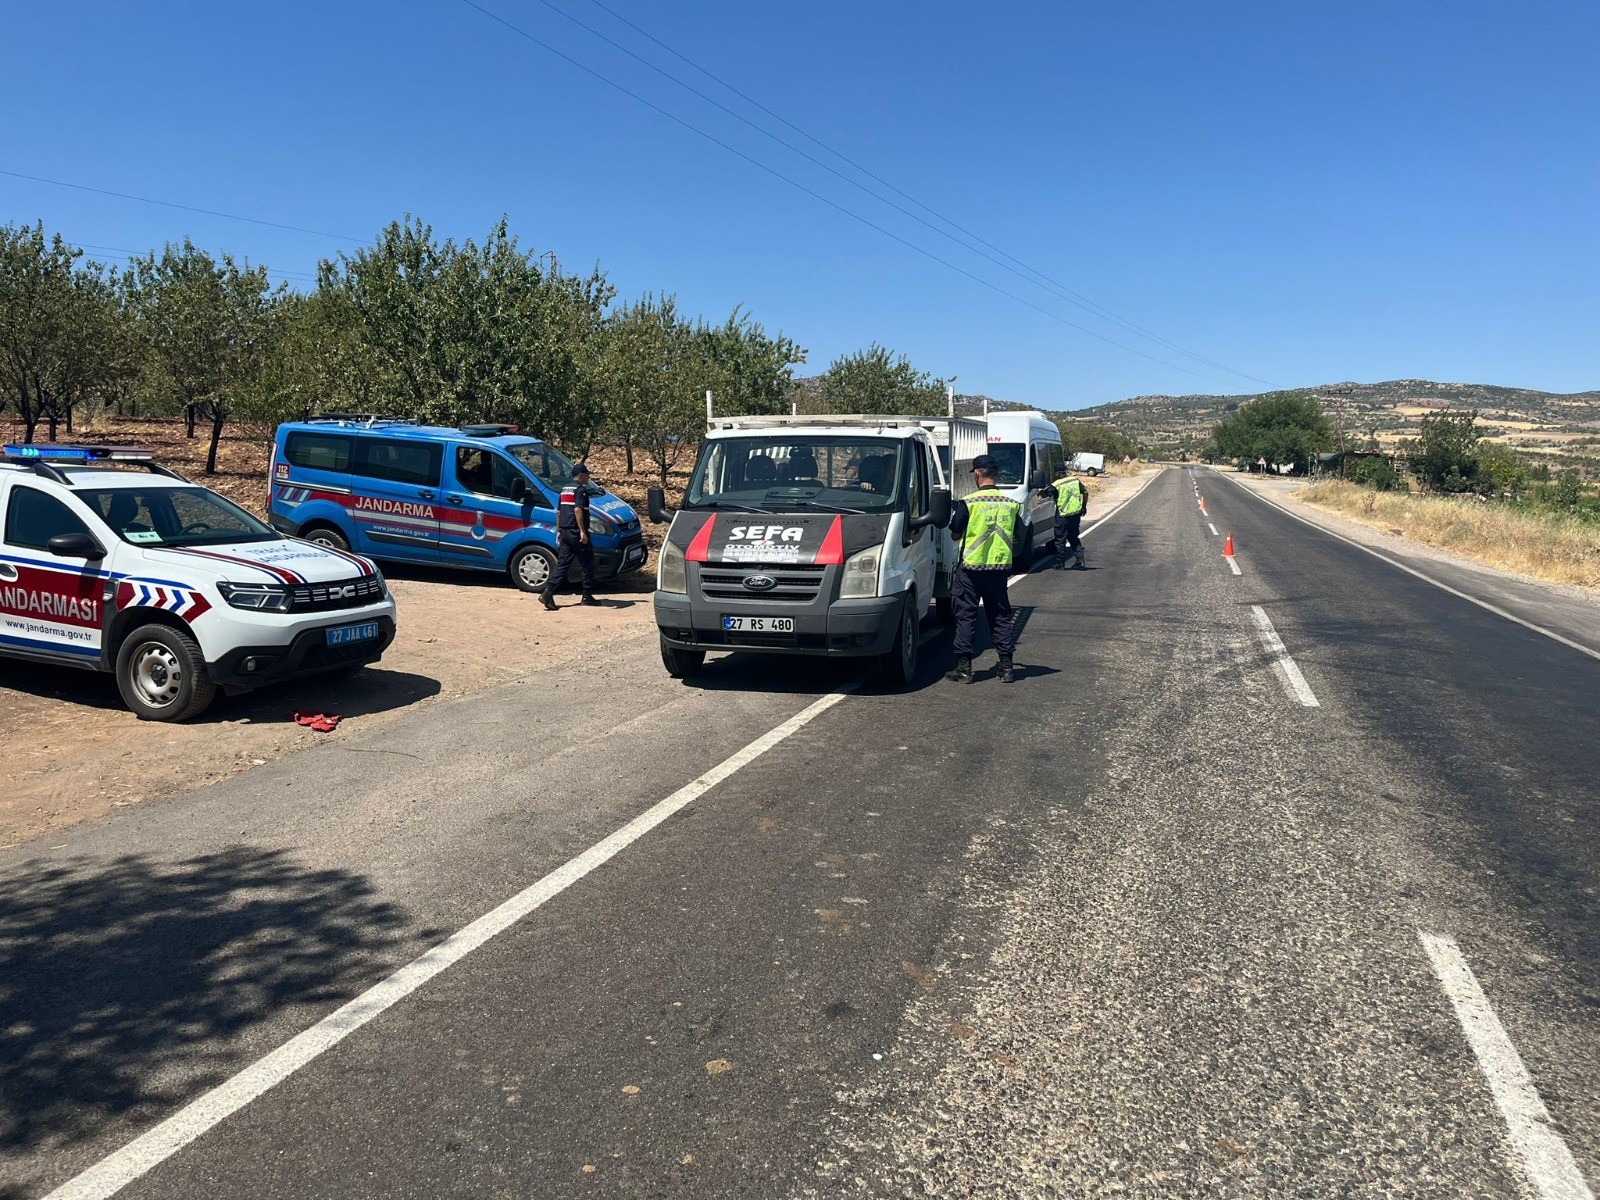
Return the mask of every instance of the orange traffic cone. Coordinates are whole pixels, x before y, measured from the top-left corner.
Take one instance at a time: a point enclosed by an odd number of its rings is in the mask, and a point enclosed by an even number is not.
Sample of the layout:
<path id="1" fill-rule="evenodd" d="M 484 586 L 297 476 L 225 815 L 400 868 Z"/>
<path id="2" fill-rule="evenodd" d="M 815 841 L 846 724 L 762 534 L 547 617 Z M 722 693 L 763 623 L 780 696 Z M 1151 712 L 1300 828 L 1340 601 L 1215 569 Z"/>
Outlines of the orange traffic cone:
<path id="1" fill-rule="evenodd" d="M 1234 550 L 1233 539 L 1230 531 L 1226 536 L 1225 545 L 1223 552 L 1223 557 L 1234 557 Z"/>

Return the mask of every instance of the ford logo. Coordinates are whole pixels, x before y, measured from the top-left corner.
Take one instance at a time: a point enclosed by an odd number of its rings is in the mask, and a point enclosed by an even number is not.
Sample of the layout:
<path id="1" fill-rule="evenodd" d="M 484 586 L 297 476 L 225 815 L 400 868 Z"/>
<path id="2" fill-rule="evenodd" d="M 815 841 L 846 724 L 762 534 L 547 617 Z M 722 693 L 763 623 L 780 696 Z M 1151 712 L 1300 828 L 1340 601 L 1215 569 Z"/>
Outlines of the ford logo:
<path id="1" fill-rule="evenodd" d="M 777 586 L 777 581 L 770 576 L 762 574 L 755 574 L 744 577 L 743 585 L 747 590 L 756 591 L 765 591 L 770 590 Z"/>

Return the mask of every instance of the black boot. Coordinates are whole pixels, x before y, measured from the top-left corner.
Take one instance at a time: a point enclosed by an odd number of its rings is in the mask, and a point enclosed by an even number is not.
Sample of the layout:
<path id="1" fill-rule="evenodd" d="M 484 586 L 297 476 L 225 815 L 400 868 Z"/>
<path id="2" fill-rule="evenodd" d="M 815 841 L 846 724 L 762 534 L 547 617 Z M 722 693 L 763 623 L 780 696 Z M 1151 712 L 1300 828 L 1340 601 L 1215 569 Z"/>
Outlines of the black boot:
<path id="1" fill-rule="evenodd" d="M 969 684 L 973 681 L 972 659 L 967 656 L 958 656 L 954 668 L 947 672 L 944 677 L 948 681 L 964 684 Z"/>
<path id="2" fill-rule="evenodd" d="M 1002 683 L 1014 683 L 1016 679 L 1013 662 L 1010 657 L 1000 657 L 997 679 Z"/>
<path id="3" fill-rule="evenodd" d="M 546 610 L 555 611 L 557 607 L 553 597 L 553 592 L 551 588 L 547 586 L 540 594 L 540 602 Z"/>
<path id="4" fill-rule="evenodd" d="M 586 591 L 582 593 L 581 604 L 584 606 L 600 606 L 600 603 L 591 592 Z"/>
<path id="5" fill-rule="evenodd" d="M 1073 570 L 1087 570 L 1086 566 L 1084 553 L 1081 549 L 1077 551 Z"/>

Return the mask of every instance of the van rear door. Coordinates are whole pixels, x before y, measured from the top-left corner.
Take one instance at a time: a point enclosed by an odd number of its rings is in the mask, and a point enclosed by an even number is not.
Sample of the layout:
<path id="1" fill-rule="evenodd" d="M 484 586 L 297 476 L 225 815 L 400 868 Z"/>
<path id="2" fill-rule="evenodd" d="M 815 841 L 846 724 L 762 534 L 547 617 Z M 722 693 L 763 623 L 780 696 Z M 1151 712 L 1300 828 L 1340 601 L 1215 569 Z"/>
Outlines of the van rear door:
<path id="1" fill-rule="evenodd" d="M 350 466 L 352 498 L 351 513 L 355 523 L 359 551 L 378 558 L 438 563 L 440 559 L 440 488 L 444 446 L 438 442 L 377 436 L 357 436 Z"/>

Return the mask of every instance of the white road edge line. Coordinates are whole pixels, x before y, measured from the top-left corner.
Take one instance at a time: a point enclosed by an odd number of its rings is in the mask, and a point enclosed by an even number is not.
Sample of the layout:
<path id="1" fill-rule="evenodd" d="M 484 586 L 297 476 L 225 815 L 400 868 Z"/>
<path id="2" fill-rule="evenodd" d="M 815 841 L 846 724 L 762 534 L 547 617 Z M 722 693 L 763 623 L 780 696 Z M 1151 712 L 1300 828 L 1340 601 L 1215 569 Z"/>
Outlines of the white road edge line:
<path id="1" fill-rule="evenodd" d="M 1269 654 L 1273 656 L 1286 690 L 1305 707 L 1320 707 L 1320 704 L 1263 608 L 1252 604 L 1251 610 L 1263 644 Z"/>
<path id="2" fill-rule="evenodd" d="M 1233 555 L 1224 555 L 1225 558 L 1233 574 L 1237 576 L 1242 575 L 1242 571 L 1238 565 Z"/>
<path id="3" fill-rule="evenodd" d="M 1443 989 L 1451 1004 L 1509 1130 L 1512 1145 L 1525 1175 L 1541 1200 L 1594 1200 L 1594 1195 L 1553 1122 L 1515 1047 L 1453 938 L 1418 930 L 1418 934 Z"/>
<path id="4" fill-rule="evenodd" d="M 102 1200 L 127 1186 L 475 950 L 601 866 L 715 786 L 797 732 L 846 697 L 857 684 L 849 683 L 808 706 L 550 873 L 445 939 L 377 984 L 49 1194 L 43 1200 Z"/>
<path id="5" fill-rule="evenodd" d="M 1080 532 L 1079 537 L 1084 537 L 1093 532 L 1109 521 L 1124 509 L 1169 468 L 1164 467 L 1151 476 L 1131 495 L 1121 502 L 1107 514 Z M 1008 587 L 1036 572 L 1036 568 L 1031 567 L 1028 571 L 1022 572 L 1009 577 L 1007 581 Z"/>
<path id="6" fill-rule="evenodd" d="M 1276 509 L 1285 515 L 1311 528 L 1345 543 L 1421 580 L 1509 621 L 1547 637 L 1600 661 L 1600 652 L 1544 627 L 1517 616 L 1493 604 L 1461 591 L 1376 550 L 1297 514 L 1277 502 L 1257 493 L 1240 481 L 1229 480 L 1256 499 Z"/>
<path id="7" fill-rule="evenodd" d="M 1214 524 L 1208 522 L 1208 528 L 1212 536 L 1220 536 Z"/>

